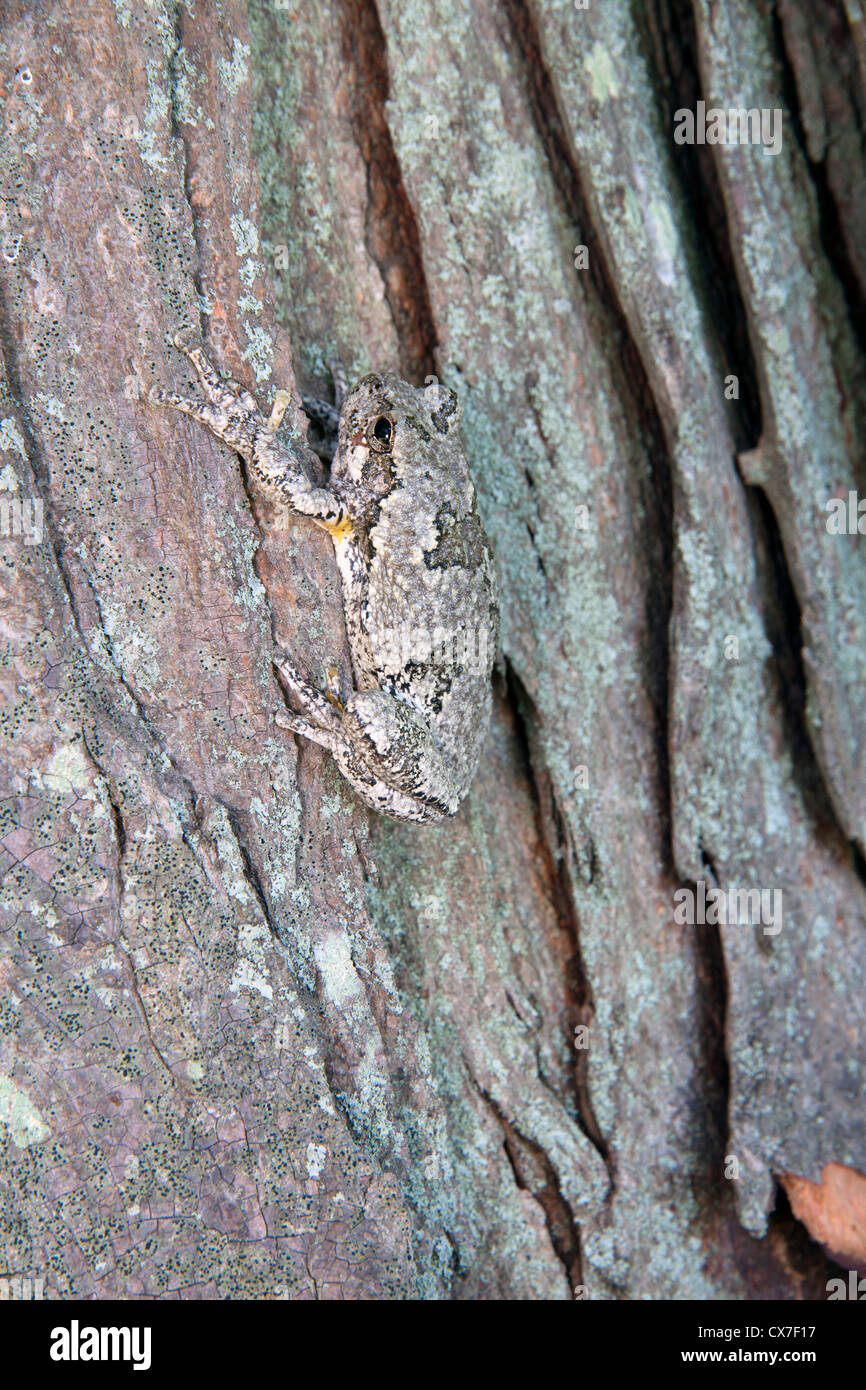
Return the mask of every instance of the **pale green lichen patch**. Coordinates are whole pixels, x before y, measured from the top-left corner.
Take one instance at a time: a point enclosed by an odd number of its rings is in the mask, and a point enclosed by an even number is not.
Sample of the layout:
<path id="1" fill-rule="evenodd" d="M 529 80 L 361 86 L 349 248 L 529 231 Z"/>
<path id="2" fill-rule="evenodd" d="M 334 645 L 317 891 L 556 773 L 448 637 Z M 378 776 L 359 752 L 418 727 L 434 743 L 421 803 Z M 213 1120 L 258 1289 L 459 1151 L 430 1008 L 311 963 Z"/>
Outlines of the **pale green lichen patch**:
<path id="1" fill-rule="evenodd" d="M 314 945 L 314 956 L 321 978 L 324 991 L 331 1002 L 338 1008 L 344 1008 L 362 995 L 362 986 L 353 962 L 347 936 L 339 930 L 327 931 Z"/>
<path id="2" fill-rule="evenodd" d="M 257 381 L 261 382 L 267 380 L 271 373 L 273 365 L 275 347 L 273 337 L 270 332 L 260 325 L 252 327 L 245 325 L 249 341 L 247 347 L 242 354 L 242 359 L 250 363 Z"/>
<path id="3" fill-rule="evenodd" d="M 50 1130 L 43 1120 L 41 1115 L 26 1091 L 15 1084 L 9 1076 L 0 1075 L 0 1123 L 6 1127 L 13 1143 L 22 1148 L 41 1142 L 49 1136 Z"/>
<path id="4" fill-rule="evenodd" d="M 250 294 L 244 294 L 238 300 L 238 309 L 241 313 L 246 314 L 252 313 L 257 315 L 262 313 L 264 308 L 264 302 L 259 298 Z"/>
<path id="5" fill-rule="evenodd" d="M 175 56 L 174 71 L 173 94 L 178 121 L 194 125 L 202 122 L 207 129 L 213 129 L 214 123 L 211 117 L 205 114 L 203 107 L 196 99 L 196 88 L 201 82 L 201 78 L 194 64 L 190 59 L 182 45 Z"/>
<path id="6" fill-rule="evenodd" d="M 230 226 L 238 255 L 241 258 L 257 253 L 259 248 L 259 236 L 257 227 L 251 220 L 236 212 L 230 216 Z"/>
<path id="7" fill-rule="evenodd" d="M 143 125 L 134 135 L 142 159 L 155 173 L 167 170 L 169 161 L 165 140 L 165 132 L 170 120 L 171 106 L 170 98 L 164 83 L 164 71 L 161 63 L 151 58 L 146 66 L 148 99 L 143 115 Z"/>
<path id="8" fill-rule="evenodd" d="M 230 59 L 226 59 L 221 56 L 217 58 L 217 70 L 219 79 L 228 95 L 235 98 L 249 75 L 249 68 L 250 46 L 242 43 L 236 36 L 233 41 L 232 55 Z"/>
<path id="9" fill-rule="evenodd" d="M 259 923 L 241 923 L 238 928 L 238 959 L 229 988 L 234 992 L 244 989 L 256 991 L 268 1000 L 273 999 L 273 987 L 268 977 L 268 957 L 273 944 L 268 928 Z"/>
<path id="10" fill-rule="evenodd" d="M 315 1179 L 320 1177 L 324 1167 L 328 1149 L 323 1145 L 309 1142 L 306 1149 L 306 1169 L 308 1177 Z"/>
<path id="11" fill-rule="evenodd" d="M 36 785 L 65 794 L 90 786 L 92 781 L 92 767 L 88 762 L 80 741 L 59 746 L 42 768 L 33 770 Z"/>
<path id="12" fill-rule="evenodd" d="M 596 42 L 584 60 L 584 65 L 591 78 L 593 96 L 601 102 L 619 95 L 619 87 L 611 55 L 602 43 Z"/>
<path id="13" fill-rule="evenodd" d="M 15 451 L 23 460 L 27 458 L 24 442 L 15 420 L 9 416 L 0 420 L 0 451 Z"/>

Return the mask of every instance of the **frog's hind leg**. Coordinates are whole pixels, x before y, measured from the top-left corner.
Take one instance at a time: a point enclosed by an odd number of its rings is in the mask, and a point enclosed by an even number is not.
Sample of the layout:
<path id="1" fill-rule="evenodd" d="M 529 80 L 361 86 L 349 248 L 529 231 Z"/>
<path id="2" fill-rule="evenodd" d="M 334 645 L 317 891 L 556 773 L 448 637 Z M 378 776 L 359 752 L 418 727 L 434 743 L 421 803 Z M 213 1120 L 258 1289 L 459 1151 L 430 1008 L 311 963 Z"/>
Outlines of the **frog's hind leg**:
<path id="1" fill-rule="evenodd" d="M 275 723 L 281 728 L 304 737 L 328 750 L 336 757 L 350 753 L 348 743 L 337 733 L 320 727 L 305 717 L 290 711 L 279 709 L 275 715 Z"/>
<path id="2" fill-rule="evenodd" d="M 227 415 L 225 405 L 183 397 L 173 392 L 166 392 L 155 385 L 150 388 L 148 399 L 153 406 L 170 407 L 189 416 L 207 427 L 215 436 L 241 452 L 252 449 L 254 441 L 253 433 L 244 414 L 238 420 Z M 234 405 L 234 397 L 230 398 Z"/>
<path id="3" fill-rule="evenodd" d="M 341 719 L 339 711 L 325 693 L 319 690 L 304 679 L 284 653 L 279 653 L 274 659 L 274 666 L 288 690 L 301 706 L 306 717 L 324 730 L 339 734 L 341 727 Z"/>
<path id="4" fill-rule="evenodd" d="M 445 819 L 452 812 L 411 794 L 402 792 L 372 770 L 358 754 L 357 749 L 346 746 L 345 750 L 334 752 L 334 758 L 343 775 L 356 793 L 366 804 L 381 814 L 397 821 L 432 824 Z"/>
<path id="5" fill-rule="evenodd" d="M 450 816 L 456 812 L 474 773 L 474 763 L 456 769 L 435 743 L 430 728 L 418 711 L 383 690 L 362 690 L 354 693 L 348 701 L 341 722 L 341 732 L 356 756 L 385 791 L 377 808 L 398 819 L 437 819 Z M 416 813 L 407 816 L 405 809 L 408 802 Z"/>

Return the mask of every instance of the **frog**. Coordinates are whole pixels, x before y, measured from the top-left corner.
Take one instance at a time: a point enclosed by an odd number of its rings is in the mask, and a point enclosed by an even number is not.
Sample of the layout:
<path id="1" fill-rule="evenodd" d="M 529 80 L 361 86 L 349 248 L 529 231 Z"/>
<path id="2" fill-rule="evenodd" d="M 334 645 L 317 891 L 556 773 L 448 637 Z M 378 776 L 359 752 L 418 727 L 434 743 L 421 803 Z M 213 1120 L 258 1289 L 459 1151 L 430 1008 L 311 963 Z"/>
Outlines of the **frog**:
<path id="1" fill-rule="evenodd" d="M 494 554 L 479 513 L 461 427 L 461 406 L 455 390 L 433 379 L 419 388 L 393 372 L 368 372 L 350 390 L 339 371 L 335 371 L 335 404 L 303 397 L 306 413 L 324 435 L 331 468 L 325 484 L 315 481 L 305 442 L 280 437 L 278 431 L 290 397 L 281 391 L 268 418 L 245 386 L 219 373 L 203 349 L 182 332 L 174 341 L 196 371 L 202 398 L 184 396 L 153 386 L 149 403 L 191 416 L 243 459 L 252 485 L 270 502 L 324 529 L 331 536 L 340 580 L 354 687 L 344 698 L 332 669 L 323 689 L 312 682 L 286 650 L 275 649 L 272 660 L 286 701 L 275 717 L 280 727 L 329 751 L 344 778 L 366 805 L 394 820 L 429 824 L 454 817 L 468 793 L 478 766 L 491 715 L 493 667 L 498 647 L 500 608 Z"/>

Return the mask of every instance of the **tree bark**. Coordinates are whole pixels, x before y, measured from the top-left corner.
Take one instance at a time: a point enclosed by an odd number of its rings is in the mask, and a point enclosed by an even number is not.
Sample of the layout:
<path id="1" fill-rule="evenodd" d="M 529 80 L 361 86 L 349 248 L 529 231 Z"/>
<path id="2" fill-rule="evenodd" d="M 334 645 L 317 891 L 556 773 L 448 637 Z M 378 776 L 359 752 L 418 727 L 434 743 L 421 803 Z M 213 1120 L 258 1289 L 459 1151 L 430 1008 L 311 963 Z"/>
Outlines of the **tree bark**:
<path id="1" fill-rule="evenodd" d="M 654 0 L 577 6 L 569 0 L 263 0 L 7 2 L 2 27 L 0 500 L 2 515 L 0 1265 L 58 1297 L 463 1298 L 824 1298 L 827 1278 L 866 1257 L 866 538 L 827 527 L 827 500 L 865 494 L 866 186 L 863 145 L 866 45 L 860 0 Z M 450 824 L 399 826 L 363 808 L 324 751 L 280 732 L 272 653 L 281 645 L 319 681 L 331 665 L 352 677 L 331 541 L 303 519 L 284 527 L 249 489 L 241 462 L 195 424 L 147 405 L 151 384 L 187 390 L 190 374 L 170 335 L 184 325 L 269 408 L 277 388 L 295 393 L 282 433 L 304 439 L 299 390 L 327 394 L 329 360 L 444 380 L 458 391 L 480 510 L 498 556 L 504 619 L 492 725 L 471 797 Z M 674 143 L 674 112 L 697 105 L 782 111 L 782 148 Z M 782 892 L 781 927 L 678 923 L 675 894 L 716 889 Z M 42 503 L 42 539 L 21 534 L 22 501 Z"/>

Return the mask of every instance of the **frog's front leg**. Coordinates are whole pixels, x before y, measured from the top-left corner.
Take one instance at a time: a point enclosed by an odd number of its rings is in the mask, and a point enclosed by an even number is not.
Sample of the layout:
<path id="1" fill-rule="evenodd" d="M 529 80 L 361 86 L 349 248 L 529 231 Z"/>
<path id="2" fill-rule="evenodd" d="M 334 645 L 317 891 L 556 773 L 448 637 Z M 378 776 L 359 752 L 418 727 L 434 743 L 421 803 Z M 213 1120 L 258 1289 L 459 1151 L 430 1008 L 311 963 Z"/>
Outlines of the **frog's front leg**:
<path id="1" fill-rule="evenodd" d="M 149 397 L 152 404 L 172 408 L 187 414 L 206 426 L 217 438 L 243 456 L 258 487 L 268 499 L 314 521 L 335 536 L 343 536 L 351 530 L 351 521 L 344 506 L 329 489 L 316 486 L 307 475 L 299 452 L 280 441 L 275 432 L 286 399 L 278 397 L 277 408 L 269 421 L 263 417 L 253 396 L 237 382 L 221 378 L 201 348 L 188 345 L 183 336 L 177 335 L 174 343 L 189 359 L 197 372 L 206 400 L 190 399 L 152 387 Z"/>

